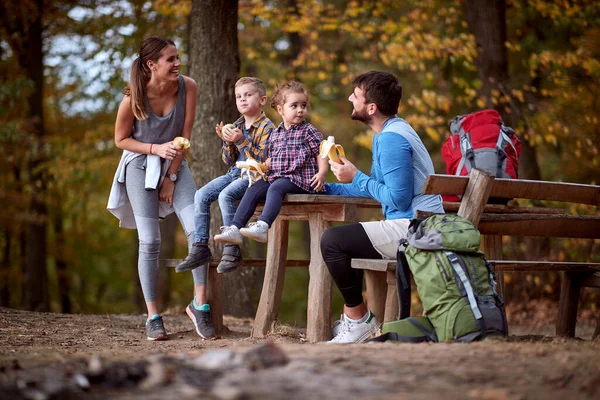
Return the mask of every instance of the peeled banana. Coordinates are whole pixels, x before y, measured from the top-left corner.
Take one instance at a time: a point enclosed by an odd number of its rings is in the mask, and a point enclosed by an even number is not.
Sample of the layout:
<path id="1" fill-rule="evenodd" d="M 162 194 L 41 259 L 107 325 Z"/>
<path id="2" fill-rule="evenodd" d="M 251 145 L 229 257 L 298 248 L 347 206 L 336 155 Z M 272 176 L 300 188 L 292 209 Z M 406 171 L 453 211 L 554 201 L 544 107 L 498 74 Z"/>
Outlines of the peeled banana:
<path id="1" fill-rule="evenodd" d="M 189 140 L 183 137 L 176 137 L 173 141 L 173 145 L 178 146 L 185 150 L 186 150 L 190 148 L 190 144 Z"/>
<path id="2" fill-rule="evenodd" d="M 328 157 L 331 160 L 338 163 L 342 163 L 339 157 L 345 157 L 345 153 L 343 147 L 335 143 L 335 139 L 334 136 L 328 136 L 327 140 L 323 140 L 320 145 L 320 157 L 324 159 Z"/>
<path id="3" fill-rule="evenodd" d="M 266 179 L 266 173 L 268 169 L 265 163 L 259 162 L 252 158 L 249 158 L 244 161 L 240 161 L 236 162 L 236 166 L 242 170 L 241 175 L 243 177 L 245 173 L 249 179 L 249 188 L 256 181 L 259 179 Z"/>

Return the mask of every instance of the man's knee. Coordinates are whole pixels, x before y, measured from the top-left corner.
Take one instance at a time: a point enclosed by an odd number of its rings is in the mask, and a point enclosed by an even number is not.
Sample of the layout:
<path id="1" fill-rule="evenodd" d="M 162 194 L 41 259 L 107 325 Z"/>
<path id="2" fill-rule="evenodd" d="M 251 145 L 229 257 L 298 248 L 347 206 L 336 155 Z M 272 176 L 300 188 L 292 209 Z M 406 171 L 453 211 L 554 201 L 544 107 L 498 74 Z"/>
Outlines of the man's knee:
<path id="1" fill-rule="evenodd" d="M 339 248 L 338 242 L 340 237 L 336 230 L 336 226 L 328 229 L 322 234 L 320 242 L 320 246 L 322 255 L 324 260 L 327 261 L 327 259 L 331 258 L 332 253 L 335 253 Z"/>

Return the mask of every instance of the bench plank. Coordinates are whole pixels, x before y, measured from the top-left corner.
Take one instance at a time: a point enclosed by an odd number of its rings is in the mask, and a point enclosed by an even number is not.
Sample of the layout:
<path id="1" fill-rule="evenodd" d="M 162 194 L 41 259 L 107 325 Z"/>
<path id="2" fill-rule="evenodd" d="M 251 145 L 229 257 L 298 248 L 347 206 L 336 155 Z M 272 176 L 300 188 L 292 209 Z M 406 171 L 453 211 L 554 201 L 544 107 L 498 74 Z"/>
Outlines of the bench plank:
<path id="1" fill-rule="evenodd" d="M 478 229 L 483 234 L 492 234 L 516 236 L 559 237 L 595 239 L 599 237 L 600 231 L 600 217 L 596 216 L 580 216 L 570 215 L 538 214 L 533 215 L 523 214 L 484 214 L 481 219 Z"/>
<path id="2" fill-rule="evenodd" d="M 497 204 L 486 204 L 484 208 L 484 213 L 512 213 L 519 214 L 517 213 L 540 214 L 564 214 L 566 213 L 565 209 L 559 208 L 535 207 L 512 206 Z M 459 209 L 461 202 L 443 202 L 443 208 L 446 213 L 456 213 Z M 426 213 L 422 211 L 417 211 L 417 214 Z M 434 213 L 429 213 L 429 215 Z"/>
<path id="3" fill-rule="evenodd" d="M 386 260 L 380 259 L 382 260 L 372 259 L 351 259 L 351 267 L 355 269 L 371 270 L 376 271 L 385 271 L 395 269 L 396 265 L 396 260 Z"/>
<path id="4" fill-rule="evenodd" d="M 528 180 L 510 179 L 495 179 L 494 184 L 490 193 L 490 197 L 499 198 L 525 198 L 535 200 L 544 200 L 593 205 L 600 206 L 600 186 L 593 185 Z M 423 190 L 423 194 L 461 195 L 465 192 L 470 177 L 435 174 L 428 177 Z"/>
<path id="5" fill-rule="evenodd" d="M 496 271 L 522 271 L 526 272 L 533 271 L 575 271 L 579 272 L 592 271 L 600 271 L 600 263 L 572 262 L 560 262 L 538 261 L 518 261 L 496 260 L 488 260 L 492 265 Z"/>
<path id="6" fill-rule="evenodd" d="M 312 194 L 287 194 L 284 199 L 284 203 L 304 203 L 327 204 L 348 204 L 359 205 L 368 208 L 372 207 L 375 208 L 381 208 L 381 204 L 375 200 L 371 198 L 364 197 L 342 196 L 318 195 Z"/>
<path id="7" fill-rule="evenodd" d="M 266 267 L 266 259 L 253 259 L 243 259 L 239 266 L 240 267 Z M 285 264 L 286 268 L 293 267 L 308 267 L 309 264 L 309 260 L 305 260 L 295 259 L 294 260 L 288 259 Z M 163 267 L 175 267 L 184 260 L 182 259 L 162 259 L 161 262 Z M 216 268 L 221 260 L 216 259 L 210 262 L 210 268 Z"/>

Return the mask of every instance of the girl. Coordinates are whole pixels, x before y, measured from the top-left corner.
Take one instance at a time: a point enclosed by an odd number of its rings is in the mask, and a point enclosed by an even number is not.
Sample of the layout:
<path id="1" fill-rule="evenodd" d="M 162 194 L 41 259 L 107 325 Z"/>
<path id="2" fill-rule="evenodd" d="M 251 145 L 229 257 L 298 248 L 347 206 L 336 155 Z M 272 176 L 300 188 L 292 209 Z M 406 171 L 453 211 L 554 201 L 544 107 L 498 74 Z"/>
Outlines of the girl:
<path id="1" fill-rule="evenodd" d="M 118 109 L 115 130 L 115 144 L 124 151 L 113 182 L 107 209 L 120 219 L 120 227 L 137 229 L 139 241 L 138 273 L 147 307 L 146 335 L 148 340 L 165 340 L 167 336 L 157 303 L 157 287 L 160 246 L 159 218 L 175 211 L 187 235 L 189 247 L 193 244 L 194 222 L 194 202 L 195 184 L 181 148 L 173 144 L 173 139 L 178 136 L 190 139 L 196 109 L 197 85 L 193 79 L 179 74 L 180 63 L 178 53 L 173 41 L 160 37 L 151 37 L 144 40 L 139 51 L 139 56 L 132 64 L 129 86 L 124 91 L 125 95 Z M 197 332 L 204 337 L 214 337 L 214 330 L 211 323 L 209 307 L 206 301 L 207 266 L 192 270 L 195 297 L 186 310 L 196 327 Z"/>
<path id="2" fill-rule="evenodd" d="M 240 203 L 230 226 L 222 227 L 222 232 L 213 238 L 217 242 L 242 245 L 242 235 L 263 243 L 267 241 L 268 230 L 280 211 L 284 196 L 289 193 L 298 194 L 319 192 L 323 190 L 325 178 L 328 170 L 328 161 L 319 157 L 319 149 L 323 136 L 314 126 L 306 121 L 309 97 L 306 87 L 301 83 L 290 81 L 275 91 L 270 105 L 281 115 L 283 122 L 272 132 L 268 158 L 266 163 L 269 168 L 266 180 L 259 180 L 249 187 Z M 265 199 L 263 211 L 256 222 L 244 227 L 252 216 L 258 203 Z"/>

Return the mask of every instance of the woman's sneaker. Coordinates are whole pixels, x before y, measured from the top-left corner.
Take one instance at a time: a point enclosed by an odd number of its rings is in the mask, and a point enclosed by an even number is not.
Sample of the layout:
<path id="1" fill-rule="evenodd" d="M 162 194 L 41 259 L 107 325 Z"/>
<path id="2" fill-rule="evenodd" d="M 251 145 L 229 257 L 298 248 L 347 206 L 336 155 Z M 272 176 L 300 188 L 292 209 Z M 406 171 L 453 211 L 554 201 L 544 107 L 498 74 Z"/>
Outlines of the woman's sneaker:
<path id="1" fill-rule="evenodd" d="M 229 226 L 221 226 L 221 233 L 214 236 L 214 240 L 217 242 L 222 243 L 232 244 L 236 245 L 241 246 L 243 242 L 243 238 L 239 230 L 236 226 L 233 225 Z"/>
<path id="2" fill-rule="evenodd" d="M 146 332 L 148 340 L 152 341 L 167 340 L 167 334 L 164 326 L 162 317 L 158 314 L 156 314 L 146 321 Z"/>
<path id="3" fill-rule="evenodd" d="M 239 232 L 243 235 L 254 240 L 262 243 L 266 243 L 268 238 L 268 234 L 269 226 L 266 222 L 258 220 L 260 221 L 248 224 L 248 228 L 241 228 Z"/>
<path id="4" fill-rule="evenodd" d="M 350 321 L 344 314 L 343 322 L 338 325 L 337 334 L 329 343 L 359 343 L 377 335 L 380 325 L 374 314 L 369 311 L 368 316 L 365 322 L 356 322 Z"/>
<path id="5" fill-rule="evenodd" d="M 196 331 L 201 338 L 207 339 L 215 337 L 215 333 L 211 318 L 210 306 L 207 304 L 202 305 L 199 310 L 195 305 L 195 297 L 190 304 L 186 307 L 186 312 L 194 324 Z"/>

